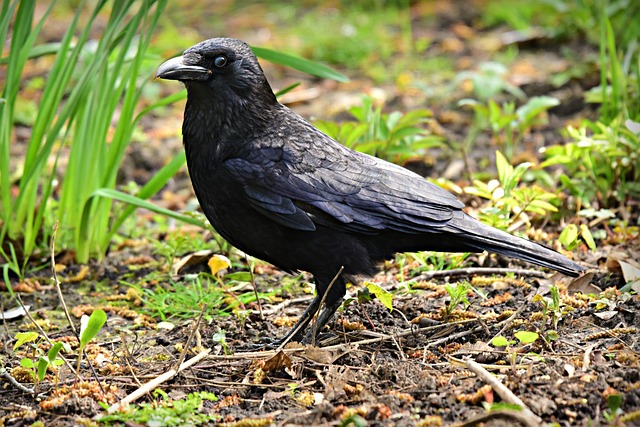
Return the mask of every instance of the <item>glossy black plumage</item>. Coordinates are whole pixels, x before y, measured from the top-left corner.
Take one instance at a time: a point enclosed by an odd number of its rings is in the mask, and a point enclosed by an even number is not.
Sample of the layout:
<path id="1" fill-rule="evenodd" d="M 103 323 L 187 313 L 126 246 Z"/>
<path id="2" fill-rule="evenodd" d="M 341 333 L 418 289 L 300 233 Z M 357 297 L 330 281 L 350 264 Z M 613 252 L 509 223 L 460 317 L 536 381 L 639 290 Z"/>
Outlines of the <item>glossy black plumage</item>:
<path id="1" fill-rule="evenodd" d="M 269 262 L 287 271 L 305 270 L 313 274 L 318 294 L 288 338 L 299 338 L 320 305 L 322 297 L 338 272 L 344 270 L 329 290 L 325 300 L 326 306 L 317 323 L 322 326 L 331 318 L 345 293 L 345 283 L 357 275 L 374 273 L 376 264 L 397 252 L 427 250 L 458 252 L 476 252 L 485 250 L 518 258 L 574 276 L 583 269 L 557 252 L 485 225 L 463 212 L 464 205 L 448 192 L 400 166 L 348 149 L 321 132 L 288 108 L 278 103 L 250 47 L 239 40 L 219 38 L 205 41 L 189 49 L 180 57 L 167 61 L 158 69 L 157 77 L 182 81 L 187 86 L 188 96 L 183 125 L 183 134 L 188 166 L 195 192 L 205 214 L 215 229 L 233 245 L 251 255 Z"/>

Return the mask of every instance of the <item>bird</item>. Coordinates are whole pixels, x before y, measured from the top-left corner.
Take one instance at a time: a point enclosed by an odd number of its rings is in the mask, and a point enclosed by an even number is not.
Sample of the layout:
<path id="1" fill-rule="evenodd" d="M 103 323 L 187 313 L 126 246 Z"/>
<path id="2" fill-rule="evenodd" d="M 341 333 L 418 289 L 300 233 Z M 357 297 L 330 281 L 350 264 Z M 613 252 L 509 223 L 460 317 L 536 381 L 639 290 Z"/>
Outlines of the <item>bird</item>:
<path id="1" fill-rule="evenodd" d="M 305 271 L 312 274 L 317 293 L 292 330 L 272 345 L 282 345 L 290 340 L 315 343 L 316 334 L 329 323 L 346 294 L 346 285 L 376 273 L 380 263 L 402 252 L 432 251 L 476 253 L 486 251 L 517 258 L 576 278 L 585 269 L 563 255 L 538 243 L 518 237 L 484 224 L 464 211 L 465 205 L 452 194 L 406 168 L 348 148 L 314 127 L 311 123 L 278 101 L 251 47 L 243 41 L 230 38 L 213 38 L 201 42 L 161 64 L 157 70 L 155 78 L 181 81 L 188 90 L 182 129 L 188 171 L 195 194 L 202 210 L 213 227 L 225 240 L 240 250 L 290 273 Z M 314 328 L 307 330 L 315 316 Z"/>

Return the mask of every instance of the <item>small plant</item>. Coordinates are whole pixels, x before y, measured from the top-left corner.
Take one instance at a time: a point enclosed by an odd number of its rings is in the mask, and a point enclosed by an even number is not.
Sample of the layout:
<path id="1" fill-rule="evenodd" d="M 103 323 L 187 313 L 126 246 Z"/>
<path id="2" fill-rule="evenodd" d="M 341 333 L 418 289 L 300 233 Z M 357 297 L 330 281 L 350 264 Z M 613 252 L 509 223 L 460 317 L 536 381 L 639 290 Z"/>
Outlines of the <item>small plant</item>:
<path id="1" fill-rule="evenodd" d="M 469 257 L 469 253 L 446 253 L 427 251 L 400 253 L 396 255 L 396 262 L 400 271 L 399 280 L 403 281 L 417 276 L 426 271 L 439 271 L 460 268 L 464 265 L 465 260 Z"/>
<path id="2" fill-rule="evenodd" d="M 115 422 L 130 423 L 140 425 L 146 425 L 158 427 L 167 427 L 180 425 L 191 426 L 210 425 L 210 423 L 218 419 L 219 415 L 207 413 L 203 405 L 205 401 L 209 401 L 214 402 L 218 400 L 214 394 L 209 392 L 197 392 L 188 394 L 184 399 L 172 400 L 168 396 L 163 390 L 155 389 L 154 395 L 163 398 L 159 402 L 143 403 L 139 405 L 133 405 L 129 411 L 117 413 L 100 418 L 99 422 L 111 425 Z"/>
<path id="3" fill-rule="evenodd" d="M 31 357 L 27 356 L 23 357 L 20 361 L 20 365 L 25 368 L 32 370 L 32 375 L 35 385 L 44 380 L 47 370 L 50 366 L 56 368 L 64 363 L 62 359 L 57 356 L 62 348 L 63 350 L 63 342 L 58 342 L 53 345 L 46 354 L 39 346 L 40 337 L 37 332 L 23 332 L 15 334 L 16 342 L 12 350 L 15 351 L 22 346 L 29 343 L 31 350 Z M 68 347 L 65 351 L 69 351 Z"/>
<path id="4" fill-rule="evenodd" d="M 501 106 L 492 99 L 485 103 L 467 99 L 459 101 L 460 106 L 470 106 L 474 112 L 474 122 L 472 126 L 480 130 L 488 130 L 496 142 L 504 151 L 508 160 L 514 156 L 516 150 L 533 127 L 547 122 L 546 111 L 560 103 L 556 98 L 545 96 L 531 97 L 526 103 L 517 108 L 514 102 L 504 102 Z"/>
<path id="5" fill-rule="evenodd" d="M 517 356 L 519 353 L 516 349 L 512 349 L 512 346 L 517 342 L 514 340 L 509 340 L 503 336 L 497 336 L 492 339 L 491 344 L 495 347 L 505 347 L 509 357 L 512 368 L 515 371 Z M 539 339 L 539 334 L 535 332 L 527 331 L 518 331 L 513 335 L 522 346 L 534 343 L 536 341 Z"/>
<path id="6" fill-rule="evenodd" d="M 223 278 L 204 273 L 187 275 L 181 280 L 169 279 L 168 286 L 157 285 L 152 289 L 146 288 L 136 284 L 124 283 L 137 290 L 143 303 L 142 311 L 154 317 L 158 317 L 163 321 L 174 318 L 194 318 L 200 314 L 202 303 L 210 308 L 204 316 L 205 320 L 209 321 L 215 316 L 227 316 L 232 312 L 242 318 L 247 314 L 237 308 L 256 300 L 256 296 L 250 285 L 250 273 L 242 271 L 226 274 Z M 259 293 L 258 298 L 268 298 L 274 293 Z M 242 293 L 236 294 L 238 289 L 242 289 Z"/>
<path id="7" fill-rule="evenodd" d="M 551 297 L 544 297 L 539 294 L 535 295 L 532 302 L 540 302 L 542 306 L 542 311 L 543 317 L 542 322 L 543 328 L 546 324 L 548 319 L 551 319 L 552 325 L 554 330 L 557 330 L 557 325 L 561 319 L 563 314 L 561 304 L 558 287 L 553 284 L 550 288 L 550 293 Z"/>
<path id="8" fill-rule="evenodd" d="M 567 127 L 566 132 L 572 141 L 561 145 L 547 147 L 542 150 L 545 159 L 540 166 L 562 165 L 564 169 L 559 178 L 561 186 L 577 198 L 581 206 L 592 208 L 607 208 L 640 197 L 640 129 L 637 123 L 628 120 L 623 124 L 621 119 L 617 119 L 608 125 L 602 122 L 583 121 L 579 128 Z"/>
<path id="9" fill-rule="evenodd" d="M 505 92 L 519 99 L 524 99 L 526 95 L 522 90 L 508 82 L 506 78 L 507 68 L 505 65 L 495 62 L 485 62 L 479 65 L 478 70 L 460 72 L 453 81 L 453 85 L 458 85 L 467 80 L 471 81 L 472 85 L 472 89 L 475 97 L 482 102 L 492 99 Z"/>
<path id="10" fill-rule="evenodd" d="M 580 243 L 580 237 L 592 251 L 596 251 L 596 246 L 594 238 L 586 224 L 581 224 L 579 229 L 575 224 L 569 224 L 562 231 L 558 239 L 565 248 L 570 251 L 575 249 Z"/>
<path id="11" fill-rule="evenodd" d="M 417 110 L 404 114 L 397 111 L 388 114 L 382 113 L 382 106 L 374 108 L 372 99 L 364 96 L 362 105 L 348 110 L 358 121 L 344 123 L 339 125 L 331 122 L 317 122 L 316 126 L 331 137 L 341 142 L 348 147 L 372 155 L 400 164 L 404 163 L 411 158 L 419 156 L 421 152 L 429 148 L 439 147 L 443 144 L 440 138 L 430 134 L 422 127 L 433 116 L 429 110 Z"/>
<path id="12" fill-rule="evenodd" d="M 549 192 L 536 185 L 526 186 L 519 186 L 522 177 L 531 166 L 528 162 L 522 163 L 514 168 L 500 152 L 496 152 L 496 165 L 498 172 L 498 180 L 492 180 L 487 183 L 475 180 L 473 186 L 464 188 L 465 193 L 479 196 L 491 202 L 480 211 L 480 220 L 499 229 L 508 229 L 520 219 L 528 224 L 530 219 L 527 213 L 534 215 L 544 216 L 551 212 L 557 212 L 557 208 L 549 202 L 557 202 L 559 198 L 557 194 Z"/>
<path id="13" fill-rule="evenodd" d="M 394 310 L 393 309 L 393 294 L 383 289 L 375 283 L 371 282 L 364 282 L 365 288 L 359 289 L 357 299 L 359 303 L 367 302 L 373 299 L 372 294 L 390 311 Z"/>
<path id="14" fill-rule="evenodd" d="M 613 423 L 619 415 L 623 413 L 621 406 L 622 406 L 622 398 L 621 394 L 617 393 L 613 393 L 607 396 L 607 403 L 608 409 L 603 412 L 603 416 L 608 422 Z"/>
<path id="15" fill-rule="evenodd" d="M 447 315 L 451 315 L 456 308 L 460 305 L 465 309 L 471 304 L 467 297 L 468 292 L 472 289 L 471 285 L 467 281 L 463 281 L 456 284 L 451 284 L 449 283 L 445 284 L 445 289 L 448 294 L 450 298 L 449 304 L 446 309 Z"/>
<path id="16" fill-rule="evenodd" d="M 224 354 L 227 355 L 232 354 L 232 352 L 229 348 L 226 339 L 226 334 L 225 330 L 221 330 L 216 333 L 211 337 L 212 341 L 217 343 L 221 345 Z"/>
<path id="17" fill-rule="evenodd" d="M 107 316 L 105 312 L 101 309 L 97 309 L 92 312 L 90 316 L 83 315 L 81 319 L 80 340 L 79 344 L 77 366 L 75 379 L 78 379 L 84 349 L 89 342 L 98 334 L 106 322 Z"/>

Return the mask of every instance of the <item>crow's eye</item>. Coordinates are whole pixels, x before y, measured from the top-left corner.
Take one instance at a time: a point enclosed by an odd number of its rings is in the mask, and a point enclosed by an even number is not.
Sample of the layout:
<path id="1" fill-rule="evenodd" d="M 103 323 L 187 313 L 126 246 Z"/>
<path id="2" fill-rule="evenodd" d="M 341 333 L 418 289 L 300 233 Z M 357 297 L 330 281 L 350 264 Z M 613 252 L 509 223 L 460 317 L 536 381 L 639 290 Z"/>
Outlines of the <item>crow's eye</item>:
<path id="1" fill-rule="evenodd" d="M 228 61 L 227 57 L 223 55 L 218 55 L 214 60 L 214 64 L 217 68 L 221 68 L 225 66 L 228 62 Z"/>

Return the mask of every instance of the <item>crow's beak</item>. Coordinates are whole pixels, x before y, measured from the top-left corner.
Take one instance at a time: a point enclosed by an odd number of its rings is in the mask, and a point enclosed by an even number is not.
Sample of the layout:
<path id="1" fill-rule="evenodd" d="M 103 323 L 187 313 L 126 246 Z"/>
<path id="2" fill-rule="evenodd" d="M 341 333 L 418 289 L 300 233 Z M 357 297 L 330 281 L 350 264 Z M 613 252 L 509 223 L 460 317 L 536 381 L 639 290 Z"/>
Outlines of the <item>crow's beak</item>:
<path id="1" fill-rule="evenodd" d="M 187 80 L 204 80 L 210 77 L 211 71 L 204 67 L 185 63 L 185 56 L 180 56 L 168 60 L 159 67 L 155 75 L 155 78 L 169 79 L 182 81 Z"/>

